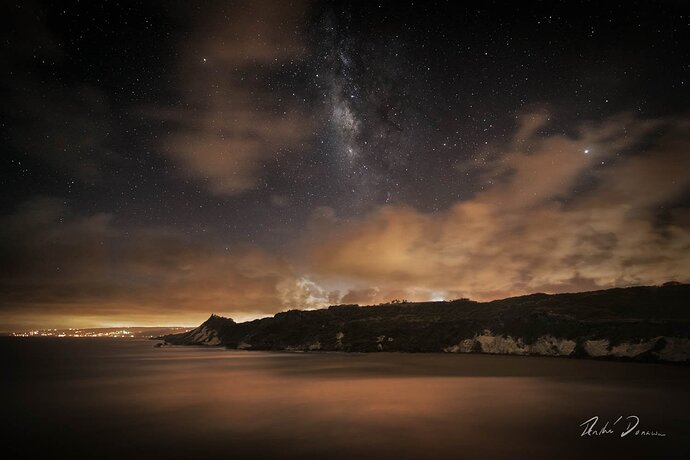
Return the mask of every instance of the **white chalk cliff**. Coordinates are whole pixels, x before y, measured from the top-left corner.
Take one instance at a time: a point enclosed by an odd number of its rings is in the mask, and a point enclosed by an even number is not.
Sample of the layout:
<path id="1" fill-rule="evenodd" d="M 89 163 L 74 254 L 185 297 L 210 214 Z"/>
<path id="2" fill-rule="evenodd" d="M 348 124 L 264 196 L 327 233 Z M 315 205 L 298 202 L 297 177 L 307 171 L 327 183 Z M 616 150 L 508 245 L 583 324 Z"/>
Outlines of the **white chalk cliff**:
<path id="1" fill-rule="evenodd" d="M 442 351 L 453 353 L 478 353 L 553 356 L 570 356 L 574 354 L 578 343 L 573 340 L 557 338 L 546 334 L 531 343 L 526 343 L 523 339 L 494 334 L 487 329 L 481 334 L 476 335 L 472 338 L 462 340 L 457 344 L 446 348 Z M 582 342 L 582 347 L 588 356 L 597 358 L 604 357 L 627 358 L 635 358 L 649 352 L 659 360 L 673 362 L 682 362 L 690 359 L 690 339 L 674 337 L 660 337 L 634 342 L 624 342 L 611 346 L 609 339 L 586 340 Z M 663 345 L 659 344 L 663 339 Z"/>

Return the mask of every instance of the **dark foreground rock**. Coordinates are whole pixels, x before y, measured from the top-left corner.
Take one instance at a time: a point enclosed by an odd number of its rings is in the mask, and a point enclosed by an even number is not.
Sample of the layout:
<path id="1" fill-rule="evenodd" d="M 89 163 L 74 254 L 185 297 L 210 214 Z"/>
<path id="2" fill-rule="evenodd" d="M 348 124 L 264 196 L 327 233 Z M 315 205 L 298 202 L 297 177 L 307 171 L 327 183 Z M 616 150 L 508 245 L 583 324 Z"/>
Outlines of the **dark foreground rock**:
<path id="1" fill-rule="evenodd" d="M 340 305 L 313 311 L 290 310 L 271 317 L 240 323 L 215 315 L 193 330 L 163 337 L 168 344 L 223 346 L 234 349 L 261 350 L 376 352 L 469 352 L 626 359 L 646 361 L 685 362 L 690 361 L 690 284 L 667 283 L 663 286 L 636 287 L 567 294 L 535 294 L 487 302 L 477 302 L 465 299 L 444 302 L 394 303 L 374 306 Z"/>

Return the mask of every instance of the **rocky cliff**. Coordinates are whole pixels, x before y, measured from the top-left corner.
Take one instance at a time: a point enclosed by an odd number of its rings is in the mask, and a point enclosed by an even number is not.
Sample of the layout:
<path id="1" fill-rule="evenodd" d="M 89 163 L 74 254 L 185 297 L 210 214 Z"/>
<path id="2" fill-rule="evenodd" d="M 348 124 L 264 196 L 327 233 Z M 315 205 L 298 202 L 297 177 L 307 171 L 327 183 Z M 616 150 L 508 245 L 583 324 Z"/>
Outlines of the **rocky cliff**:
<path id="1" fill-rule="evenodd" d="M 313 311 L 292 310 L 267 318 L 241 323 L 214 315 L 197 328 L 185 333 L 164 336 L 166 343 L 223 346 L 234 349 L 369 352 L 383 351 L 412 352 L 486 353 L 624 359 L 651 361 L 686 362 L 690 361 L 690 285 L 672 283 L 662 286 L 638 287 L 556 295 L 536 294 L 482 303 L 464 299 L 446 302 L 396 303 L 373 306 L 341 305 Z"/>

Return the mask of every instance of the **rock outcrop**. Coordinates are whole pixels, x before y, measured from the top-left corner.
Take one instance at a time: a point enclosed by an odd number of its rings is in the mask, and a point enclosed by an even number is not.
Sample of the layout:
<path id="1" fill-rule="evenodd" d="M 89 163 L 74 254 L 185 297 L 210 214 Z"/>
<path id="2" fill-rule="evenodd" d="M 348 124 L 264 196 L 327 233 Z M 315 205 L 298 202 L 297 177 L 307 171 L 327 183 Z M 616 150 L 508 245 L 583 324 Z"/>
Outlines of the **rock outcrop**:
<path id="1" fill-rule="evenodd" d="M 182 334 L 174 334 L 163 337 L 169 344 L 220 346 L 236 349 L 259 350 L 381 352 L 433 352 L 511 354 L 674 362 L 690 362 L 690 285 L 669 284 L 662 286 L 638 287 L 556 295 L 536 294 L 483 303 L 465 299 L 447 302 L 395 303 L 374 306 L 340 305 L 313 311 L 290 310 L 271 317 L 242 323 L 214 315 L 197 328 Z"/>

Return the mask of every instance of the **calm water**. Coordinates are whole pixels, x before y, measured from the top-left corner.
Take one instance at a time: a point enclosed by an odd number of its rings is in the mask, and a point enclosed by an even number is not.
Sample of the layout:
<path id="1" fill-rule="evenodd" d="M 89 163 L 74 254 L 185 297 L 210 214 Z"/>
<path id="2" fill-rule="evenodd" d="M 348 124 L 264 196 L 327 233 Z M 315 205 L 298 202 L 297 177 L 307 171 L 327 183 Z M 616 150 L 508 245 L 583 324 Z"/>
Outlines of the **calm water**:
<path id="1" fill-rule="evenodd" d="M 244 352 L 196 348 L 154 348 L 151 341 L 90 339 L 37 339 L 0 338 L 4 427 L 1 432 L 2 452 L 11 452 L 9 458 L 45 456 L 52 458 L 178 458 L 241 459 L 248 458 L 355 459 L 597 458 L 690 457 L 690 367 L 487 355 L 311 354 Z M 668 433 L 666 437 L 644 438 L 637 435 L 581 438 L 581 423 L 595 415 L 614 421 L 621 415 L 639 415 L 640 427 Z"/>

